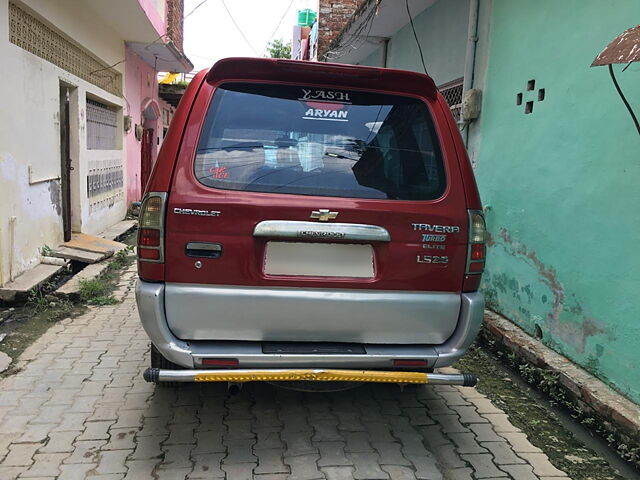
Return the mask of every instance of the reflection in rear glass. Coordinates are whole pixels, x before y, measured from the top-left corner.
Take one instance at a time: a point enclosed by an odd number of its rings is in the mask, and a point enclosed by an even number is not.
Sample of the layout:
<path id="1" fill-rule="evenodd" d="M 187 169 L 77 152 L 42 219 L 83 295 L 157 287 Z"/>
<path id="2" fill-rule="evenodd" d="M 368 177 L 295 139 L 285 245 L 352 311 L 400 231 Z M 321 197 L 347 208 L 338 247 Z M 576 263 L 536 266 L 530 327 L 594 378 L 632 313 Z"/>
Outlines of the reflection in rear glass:
<path id="1" fill-rule="evenodd" d="M 309 90 L 301 87 L 252 84 L 227 84 L 216 89 L 199 142 L 195 162 L 195 172 L 199 181 L 207 186 L 224 189 L 273 193 L 402 200 L 431 200 L 441 196 L 446 185 L 441 153 L 429 111 L 425 103 L 418 99 L 354 91 Z"/>

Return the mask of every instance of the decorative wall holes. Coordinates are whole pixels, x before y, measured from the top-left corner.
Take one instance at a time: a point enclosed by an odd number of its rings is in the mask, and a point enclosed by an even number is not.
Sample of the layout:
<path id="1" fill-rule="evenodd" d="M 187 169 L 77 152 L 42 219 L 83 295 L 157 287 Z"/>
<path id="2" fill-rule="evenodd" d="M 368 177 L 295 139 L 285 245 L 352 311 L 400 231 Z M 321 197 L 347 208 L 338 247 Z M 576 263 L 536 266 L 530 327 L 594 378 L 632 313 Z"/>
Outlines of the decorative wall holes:
<path id="1" fill-rule="evenodd" d="M 525 105 L 525 109 L 524 113 L 527 114 L 529 114 L 533 112 L 533 101 L 527 101 Z"/>
<path id="2" fill-rule="evenodd" d="M 543 88 L 538 90 L 538 101 L 543 101 L 545 97 L 545 89 Z"/>
<path id="3" fill-rule="evenodd" d="M 516 105 L 521 106 L 524 102 L 524 114 L 532 114 L 534 107 L 534 101 L 537 99 L 539 102 L 544 100 L 546 95 L 545 89 L 541 88 L 537 90 L 537 96 L 535 92 L 536 83 L 535 79 L 527 80 L 526 89 L 525 93 L 521 92 L 516 94 Z M 525 98 L 531 98 L 527 99 L 525 102 Z M 531 94 L 526 92 L 532 92 Z"/>

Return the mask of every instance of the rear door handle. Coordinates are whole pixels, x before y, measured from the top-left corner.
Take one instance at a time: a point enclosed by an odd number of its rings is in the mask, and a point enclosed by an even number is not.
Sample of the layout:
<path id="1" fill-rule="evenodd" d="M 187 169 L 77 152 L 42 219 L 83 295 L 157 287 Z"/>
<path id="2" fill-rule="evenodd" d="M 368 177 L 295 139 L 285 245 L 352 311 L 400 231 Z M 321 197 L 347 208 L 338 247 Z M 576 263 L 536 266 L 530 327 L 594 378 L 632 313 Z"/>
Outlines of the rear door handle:
<path id="1" fill-rule="evenodd" d="M 187 256 L 191 257 L 208 258 L 218 258 L 222 256 L 223 249 L 222 245 L 218 243 L 204 242 L 187 242 L 185 252 Z"/>
<path id="2" fill-rule="evenodd" d="M 335 240 L 343 240 L 373 242 L 390 242 L 391 238 L 389 232 L 384 228 L 376 225 L 341 223 L 323 223 L 296 221 L 287 221 L 271 220 L 260 222 L 254 227 L 253 237 L 290 238 L 316 239 L 328 241 Z"/>

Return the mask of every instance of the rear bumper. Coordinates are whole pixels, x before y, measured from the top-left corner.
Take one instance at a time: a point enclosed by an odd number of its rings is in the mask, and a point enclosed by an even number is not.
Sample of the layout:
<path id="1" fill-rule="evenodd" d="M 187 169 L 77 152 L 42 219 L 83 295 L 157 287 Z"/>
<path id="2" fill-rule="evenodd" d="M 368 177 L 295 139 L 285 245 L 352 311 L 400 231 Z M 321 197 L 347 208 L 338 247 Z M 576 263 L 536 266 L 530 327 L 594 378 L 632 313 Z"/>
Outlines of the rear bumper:
<path id="1" fill-rule="evenodd" d="M 362 354 L 301 354 L 263 353 L 261 341 L 213 341 L 205 340 L 185 341 L 180 339 L 170 330 L 165 313 L 165 285 L 161 283 L 152 283 L 138 280 L 136 288 L 136 298 L 142 324 L 150 339 L 163 356 L 172 362 L 186 368 L 200 368 L 204 358 L 231 358 L 238 359 L 240 368 L 281 368 L 285 367 L 308 368 L 352 368 L 385 369 L 392 368 L 394 359 L 407 359 L 426 360 L 429 368 L 444 367 L 452 364 L 465 353 L 479 332 L 484 312 L 484 299 L 481 293 L 463 293 L 460 297 L 460 311 L 456 327 L 448 339 L 437 345 L 413 344 L 381 344 L 363 343 L 366 353 Z"/>

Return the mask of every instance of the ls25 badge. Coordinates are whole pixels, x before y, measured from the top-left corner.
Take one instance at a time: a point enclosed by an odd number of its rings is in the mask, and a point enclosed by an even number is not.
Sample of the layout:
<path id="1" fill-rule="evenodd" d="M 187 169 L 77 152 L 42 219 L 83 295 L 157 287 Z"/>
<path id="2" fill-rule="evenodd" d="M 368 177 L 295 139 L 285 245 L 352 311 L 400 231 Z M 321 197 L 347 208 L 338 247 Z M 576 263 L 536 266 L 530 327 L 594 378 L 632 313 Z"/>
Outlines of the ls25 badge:
<path id="1" fill-rule="evenodd" d="M 445 264 L 449 262 L 448 256 L 442 256 L 422 255 L 417 255 L 416 260 L 417 263 L 430 264 Z"/>

